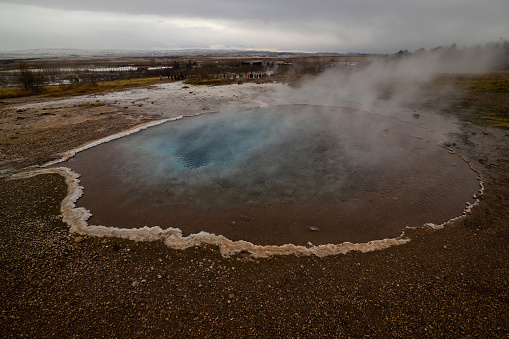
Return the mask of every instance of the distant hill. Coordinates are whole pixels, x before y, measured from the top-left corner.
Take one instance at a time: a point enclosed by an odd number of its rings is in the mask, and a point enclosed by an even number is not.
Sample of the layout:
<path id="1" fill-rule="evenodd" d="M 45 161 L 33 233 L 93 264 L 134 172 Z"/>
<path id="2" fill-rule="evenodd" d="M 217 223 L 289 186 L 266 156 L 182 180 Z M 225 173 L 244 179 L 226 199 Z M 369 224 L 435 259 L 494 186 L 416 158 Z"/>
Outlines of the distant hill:
<path id="1" fill-rule="evenodd" d="M 329 53 L 325 52 L 317 53 L 291 52 L 282 51 L 278 52 L 272 51 L 248 50 L 204 49 L 161 50 L 106 50 L 84 49 L 27 49 L 29 50 L 6 51 L 0 51 L 0 60 L 25 59 L 44 59 L 63 58 L 67 59 L 74 58 L 97 58 L 120 57 L 158 57 L 197 56 L 243 56 L 270 57 L 300 55 L 344 55 L 344 53 Z M 358 53 L 347 53 L 350 55 L 362 55 Z"/>

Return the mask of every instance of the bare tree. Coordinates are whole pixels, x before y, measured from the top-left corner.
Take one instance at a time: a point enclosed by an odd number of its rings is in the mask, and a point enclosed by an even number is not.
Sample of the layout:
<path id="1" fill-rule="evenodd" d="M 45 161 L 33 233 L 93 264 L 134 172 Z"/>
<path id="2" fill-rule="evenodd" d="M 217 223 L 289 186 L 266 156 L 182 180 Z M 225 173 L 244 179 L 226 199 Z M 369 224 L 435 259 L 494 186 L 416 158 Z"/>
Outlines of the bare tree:
<path id="1" fill-rule="evenodd" d="M 18 78 L 23 88 L 27 91 L 39 92 L 42 91 L 43 86 L 44 82 L 44 76 L 42 72 L 37 72 L 29 69 L 28 65 L 24 62 L 22 60 L 19 64 L 19 69 Z"/>

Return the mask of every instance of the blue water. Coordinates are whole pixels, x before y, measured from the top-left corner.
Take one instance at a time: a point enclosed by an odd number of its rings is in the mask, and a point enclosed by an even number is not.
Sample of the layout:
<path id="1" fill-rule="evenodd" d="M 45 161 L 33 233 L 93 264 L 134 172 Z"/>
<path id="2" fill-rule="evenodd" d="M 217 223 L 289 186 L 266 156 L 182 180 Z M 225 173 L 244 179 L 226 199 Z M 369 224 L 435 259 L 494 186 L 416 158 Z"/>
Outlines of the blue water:
<path id="1" fill-rule="evenodd" d="M 161 127 L 147 138 L 134 138 L 133 142 L 138 144 L 145 152 L 150 152 L 167 159 L 173 158 L 178 162 L 172 162 L 172 165 L 183 166 L 189 169 L 196 169 L 207 166 L 230 163 L 261 146 L 273 131 L 273 120 L 267 117 L 260 119 L 246 118 L 245 114 L 238 114 L 233 115 L 211 116 L 203 117 L 198 121 L 178 121 L 167 126 Z"/>
<path id="2" fill-rule="evenodd" d="M 336 176 L 336 180 L 328 180 L 326 189 L 321 180 L 316 180 L 316 176 L 343 170 L 344 164 L 338 161 L 341 157 L 340 150 L 345 147 L 356 148 L 349 140 L 323 128 L 330 122 L 318 113 L 314 114 L 296 112 L 289 114 L 281 114 L 282 108 L 215 114 L 186 118 L 161 125 L 127 137 L 121 142 L 117 143 L 118 155 L 123 158 L 117 165 L 120 176 L 132 182 L 148 185 L 157 185 L 167 183 L 179 183 L 180 187 L 174 187 L 175 191 L 184 191 L 184 186 L 187 194 L 193 194 L 193 190 L 201 190 L 210 185 L 209 190 L 219 187 L 238 187 L 257 195 L 256 191 L 261 186 L 288 190 L 297 185 L 310 191 L 338 189 L 345 177 Z"/>
<path id="3" fill-rule="evenodd" d="M 330 111 L 311 107 L 305 108 L 292 106 L 239 112 L 225 112 L 185 118 L 167 123 L 129 136 L 115 143 L 117 160 L 112 162 L 116 176 L 134 187 L 154 190 L 162 185 L 171 191 L 176 200 L 202 200 L 206 195 L 210 200 L 203 205 L 212 206 L 235 200 L 239 203 L 259 204 L 276 202 L 283 196 L 289 196 L 298 201 L 323 200 L 325 195 L 332 195 L 330 199 L 339 199 L 343 196 L 351 197 L 359 194 L 359 190 L 352 187 L 352 182 L 362 182 L 363 190 L 380 190 L 398 166 L 405 167 L 420 156 L 415 150 L 417 144 L 421 148 L 430 146 L 421 140 L 405 136 L 405 142 L 399 142 L 400 134 L 385 135 L 383 119 L 371 126 L 366 125 L 366 114 Z"/>
<path id="4" fill-rule="evenodd" d="M 414 125 L 360 111 L 308 106 L 285 106 L 239 112 L 223 112 L 185 118 L 165 123 L 79 153 L 68 165 L 80 174 L 85 193 L 77 204 L 92 211 L 91 223 L 121 227 L 138 227 L 149 225 L 181 228 L 186 234 L 206 231 L 236 239 L 240 239 L 269 244 L 295 243 L 304 244 L 310 240 L 314 243 L 369 240 L 398 235 L 405 225 L 419 226 L 426 222 L 443 222 L 462 213 L 465 202 L 478 190 L 475 173 L 456 156 L 437 145 L 442 136 Z M 251 215 L 249 223 L 238 219 L 242 213 Z M 320 232 L 309 233 L 309 226 L 320 227 Z M 230 225 L 232 220 L 238 223 L 234 229 Z"/>

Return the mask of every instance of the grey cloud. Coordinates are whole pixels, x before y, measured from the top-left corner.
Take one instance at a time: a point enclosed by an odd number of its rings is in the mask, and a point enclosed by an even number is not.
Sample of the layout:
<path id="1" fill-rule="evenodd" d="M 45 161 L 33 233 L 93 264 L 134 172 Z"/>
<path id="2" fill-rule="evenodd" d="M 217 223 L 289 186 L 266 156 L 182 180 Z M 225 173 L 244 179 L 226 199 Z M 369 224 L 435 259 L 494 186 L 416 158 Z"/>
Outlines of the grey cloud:
<path id="1" fill-rule="evenodd" d="M 273 49 L 319 51 L 393 52 L 402 49 L 414 50 L 422 47 L 427 48 L 455 43 L 459 45 L 477 44 L 509 37 L 509 23 L 506 16 L 509 11 L 509 2 L 505 0 L 430 0 L 426 1 L 404 0 L 339 0 L 270 0 L 249 1 L 229 0 L 197 0 L 175 1 L 153 0 L 138 1 L 100 0 L 77 1 L 61 0 L 0 0 L 0 6 L 14 6 L 29 5 L 32 17 L 37 11 L 48 13 L 47 9 L 52 9 L 71 20 L 59 39 L 60 47 L 67 47 L 71 39 L 80 38 L 89 49 L 102 44 L 120 46 L 124 43 L 125 48 L 164 48 L 207 47 L 215 45 L 261 49 Z M 0 10 L 0 20 L 10 22 L 12 35 L 0 37 L 0 48 L 8 49 L 15 45 L 28 48 L 48 39 L 47 34 L 62 22 L 50 19 L 36 31 L 32 30 L 32 36 L 26 32 L 21 20 L 38 21 L 22 14 L 14 21 L 10 18 L 3 18 Z M 115 25 L 122 20 L 127 24 L 118 26 L 125 32 L 115 34 L 115 40 L 107 41 Z M 103 41 L 94 41 L 92 37 L 103 37 Z M 180 26 L 178 20 L 188 22 Z M 90 24 L 86 26 L 85 20 L 89 20 Z"/>
<path id="2" fill-rule="evenodd" d="M 419 1 L 397 0 L 382 1 L 374 0 L 365 1 L 353 0 L 336 1 L 332 0 L 319 1 L 299 0 L 268 0 L 250 1 L 228 0 L 198 0 L 176 1 L 153 0 L 139 1 L 114 1 L 95 0 L 79 1 L 57 0 L 4 0 L 0 2 L 19 4 L 24 4 L 47 8 L 70 10 L 82 10 L 98 12 L 126 13 L 135 15 L 144 14 L 166 16 L 178 16 L 208 18 L 220 18 L 236 20 L 254 19 L 259 20 L 322 20 L 345 20 L 349 22 L 361 22 L 366 23 L 381 17 L 412 21 L 424 18 L 432 22 L 436 19 L 452 18 L 469 16 L 474 18 L 488 13 L 497 16 L 502 8 L 509 10 L 509 2 L 498 0 L 488 0 L 483 2 L 468 0 L 437 0 Z"/>

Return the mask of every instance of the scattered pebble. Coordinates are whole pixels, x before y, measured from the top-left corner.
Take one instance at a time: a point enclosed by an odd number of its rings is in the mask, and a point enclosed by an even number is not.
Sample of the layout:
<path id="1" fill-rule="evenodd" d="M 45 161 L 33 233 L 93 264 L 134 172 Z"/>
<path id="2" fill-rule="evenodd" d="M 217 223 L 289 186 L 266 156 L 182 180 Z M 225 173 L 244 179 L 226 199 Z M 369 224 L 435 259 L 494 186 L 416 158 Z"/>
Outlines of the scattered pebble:
<path id="1" fill-rule="evenodd" d="M 76 243 L 80 243 L 85 240 L 85 238 L 81 236 L 78 236 L 74 238 L 74 242 Z"/>
<path id="2" fill-rule="evenodd" d="M 39 219 L 27 220 L 27 203 L 33 203 L 41 188 L 54 177 L 45 175 L 31 178 L 26 185 L 19 181 L 0 181 L 0 190 L 2 209 L 0 247 L 1 266 L 0 294 L 3 305 L 0 317 L 0 328 L 10 337 L 57 336 L 67 332 L 69 336 L 98 336 L 105 325 L 110 336 L 206 337 L 223 336 L 273 336 L 278 333 L 285 333 L 290 337 L 298 337 L 310 333 L 315 336 L 352 337 L 403 337 L 438 336 L 442 333 L 460 336 L 502 337 L 507 331 L 507 320 L 499 315 L 508 309 L 503 297 L 507 286 L 507 255 L 505 219 L 507 190 L 503 185 L 490 185 L 485 197 L 493 204 L 484 218 L 466 218 L 468 227 L 450 227 L 405 246 L 365 254 L 359 253 L 329 258 L 280 256 L 249 262 L 237 262 L 237 270 L 230 269 L 231 260 L 192 249 L 181 251 L 164 249 L 155 243 L 128 243 L 122 239 L 108 240 L 105 247 L 102 239 L 70 236 L 67 230 L 63 231 L 61 220 Z M 482 169 L 503 178 L 497 182 L 507 183 L 506 173 L 494 167 Z M 370 305 L 379 306 L 373 314 L 388 324 L 384 327 L 369 317 Z M 188 266 L 189 257 L 200 254 L 196 261 L 206 264 L 203 269 Z M 479 230 L 481 225 L 489 230 L 472 239 L 470 230 Z M 73 246 L 76 238 L 86 241 L 86 246 Z M 123 250 L 113 254 L 115 243 L 121 243 Z M 443 239 L 453 240 L 454 246 L 443 245 Z M 218 304 L 218 299 L 226 300 L 228 308 Z M 146 277 L 147 283 L 142 285 L 139 279 Z M 478 208 L 483 212 L 487 210 L 482 203 Z M 441 247 L 445 251 L 429 251 Z M 438 317 L 434 309 L 443 311 Z M 153 268 L 155 275 L 146 272 Z M 415 320 L 407 314 L 416 314 Z M 359 258 L 363 263 L 353 263 Z"/>

